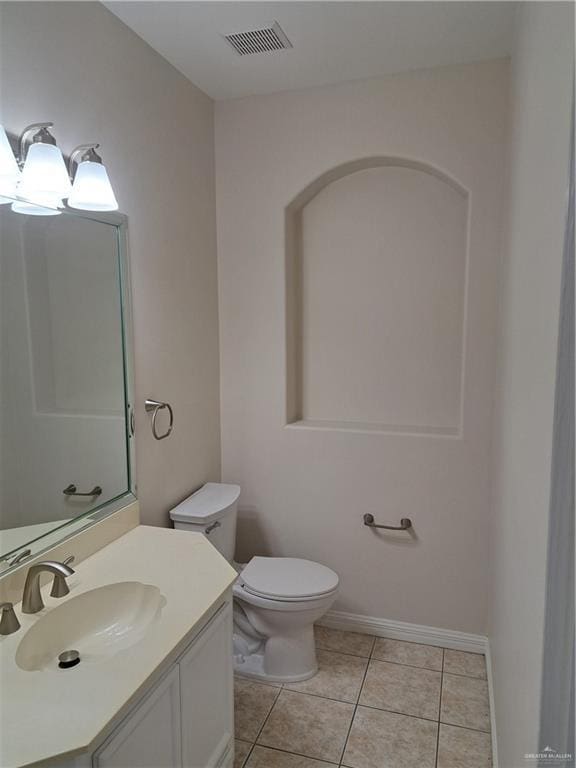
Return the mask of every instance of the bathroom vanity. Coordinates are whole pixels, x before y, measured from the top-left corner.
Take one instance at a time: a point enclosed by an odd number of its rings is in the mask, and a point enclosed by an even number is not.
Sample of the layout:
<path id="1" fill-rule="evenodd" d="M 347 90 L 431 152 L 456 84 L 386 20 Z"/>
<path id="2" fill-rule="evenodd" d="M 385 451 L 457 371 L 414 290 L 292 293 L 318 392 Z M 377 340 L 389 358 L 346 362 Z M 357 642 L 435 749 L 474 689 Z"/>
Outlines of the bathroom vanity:
<path id="1" fill-rule="evenodd" d="M 0 435 L 0 669 L 1 691 L 0 767 L 40 765 L 64 768 L 220 768 L 233 765 L 232 585 L 237 573 L 201 534 L 138 526 L 134 455 L 137 415 L 133 383 L 130 283 L 126 217 L 120 214 L 57 208 L 20 212 L 19 201 L 2 196 L 0 210 L 0 345 L 10 365 L 3 368 L 1 405 L 6 414 Z M 147 398 L 136 405 L 142 416 L 142 440 L 169 437 L 173 416 L 171 405 Z M 49 595 L 53 579 L 58 579 L 58 598 Z M 73 666 L 58 667 L 62 653 Z M 22 590 L 30 573 L 25 603 Z"/>
<path id="2" fill-rule="evenodd" d="M 232 611 L 231 586 L 237 574 L 202 535 L 140 525 L 79 564 L 67 581 L 71 592 L 61 600 L 49 596 L 51 582 L 42 589 L 45 608 L 37 614 L 24 614 L 15 606 L 22 628 L 0 640 L 0 654 L 3 706 L 0 764 L 5 768 L 38 764 L 63 768 L 228 768 L 233 763 L 233 681 L 231 643 Z M 58 653 L 70 644 L 80 653 L 81 663 L 66 669 L 58 668 Z"/>
<path id="3" fill-rule="evenodd" d="M 130 285 L 126 217 L 120 214 L 55 208 L 23 214 L 3 196 L 0 208 L 0 343 L 10 365 L 3 368 L 1 403 L 6 414 L 0 435 L 0 669 L 1 691 L 0 767 L 39 765 L 69 768 L 226 768 L 233 763 L 232 585 L 237 573 L 201 534 L 138 526 L 134 455 L 137 417 L 133 381 Z M 173 416 L 171 405 L 147 398 L 137 405 L 142 416 L 142 440 L 169 437 Z M 49 595 L 55 577 L 58 597 Z M 59 667 L 62 653 L 69 667 Z"/>

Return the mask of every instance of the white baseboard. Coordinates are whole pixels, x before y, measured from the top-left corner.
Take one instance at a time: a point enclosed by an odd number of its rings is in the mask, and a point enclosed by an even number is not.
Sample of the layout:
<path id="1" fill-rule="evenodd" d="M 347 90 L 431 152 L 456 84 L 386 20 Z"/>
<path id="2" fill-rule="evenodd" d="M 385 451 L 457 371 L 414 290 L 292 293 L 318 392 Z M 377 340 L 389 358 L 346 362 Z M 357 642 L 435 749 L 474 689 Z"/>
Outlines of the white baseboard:
<path id="1" fill-rule="evenodd" d="M 399 640 L 414 642 L 443 647 L 456 650 L 485 654 L 489 651 L 488 637 L 481 635 L 470 634 L 457 631 L 371 617 L 339 611 L 329 611 L 318 623 L 323 626 L 336 629 L 351 631 Z"/>
<path id="2" fill-rule="evenodd" d="M 491 727 L 492 759 L 492 768 L 498 768 L 497 732 L 496 725 L 496 719 L 494 693 L 494 683 L 491 650 L 489 640 L 487 639 L 485 655 L 489 696 Z"/>

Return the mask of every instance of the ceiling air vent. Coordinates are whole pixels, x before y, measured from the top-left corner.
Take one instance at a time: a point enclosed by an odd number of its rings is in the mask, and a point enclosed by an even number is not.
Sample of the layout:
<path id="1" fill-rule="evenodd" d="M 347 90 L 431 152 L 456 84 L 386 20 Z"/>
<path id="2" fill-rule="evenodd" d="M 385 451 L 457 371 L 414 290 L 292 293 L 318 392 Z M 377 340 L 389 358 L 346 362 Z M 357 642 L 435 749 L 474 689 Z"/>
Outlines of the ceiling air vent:
<path id="1" fill-rule="evenodd" d="M 225 38 L 238 54 L 242 56 L 252 54 L 270 52 L 292 48 L 292 44 L 278 23 L 274 22 L 272 26 L 254 30 L 225 35 Z"/>

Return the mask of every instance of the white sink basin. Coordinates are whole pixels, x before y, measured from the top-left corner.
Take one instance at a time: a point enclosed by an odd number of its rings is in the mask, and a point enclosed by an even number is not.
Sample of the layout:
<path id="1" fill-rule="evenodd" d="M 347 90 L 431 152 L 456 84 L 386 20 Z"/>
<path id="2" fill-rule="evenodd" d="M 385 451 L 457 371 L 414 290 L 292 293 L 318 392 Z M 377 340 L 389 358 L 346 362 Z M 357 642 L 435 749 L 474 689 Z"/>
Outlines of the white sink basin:
<path id="1" fill-rule="evenodd" d="M 16 662 L 21 669 L 28 671 L 51 669 L 58 670 L 58 655 L 67 650 L 77 650 L 80 654 L 81 664 L 101 661 L 137 643 L 158 618 L 165 600 L 157 587 L 137 582 L 118 582 L 89 591 L 68 600 L 40 618 L 28 631 L 17 648 Z"/>

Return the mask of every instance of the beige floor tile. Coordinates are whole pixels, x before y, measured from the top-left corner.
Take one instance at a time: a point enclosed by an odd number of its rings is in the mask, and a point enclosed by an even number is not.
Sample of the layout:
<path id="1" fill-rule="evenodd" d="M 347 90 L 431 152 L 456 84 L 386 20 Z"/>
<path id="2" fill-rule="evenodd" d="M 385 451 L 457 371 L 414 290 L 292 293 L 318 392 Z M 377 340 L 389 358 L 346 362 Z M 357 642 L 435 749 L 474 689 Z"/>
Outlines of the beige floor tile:
<path id="1" fill-rule="evenodd" d="M 480 654 L 456 651 L 446 649 L 444 657 L 444 671 L 448 673 L 486 679 L 486 665 L 484 655 Z"/>
<path id="2" fill-rule="evenodd" d="M 285 685 L 285 688 L 302 692 L 355 703 L 358 698 L 368 660 L 360 657 L 318 649 L 317 654 L 319 669 L 318 673 L 312 678 L 303 682 Z"/>
<path id="3" fill-rule="evenodd" d="M 342 763 L 349 768 L 435 768 L 437 731 L 438 725 L 434 722 L 383 711 L 359 707 L 356 712 Z"/>
<path id="4" fill-rule="evenodd" d="M 488 690 L 487 682 L 483 680 L 460 676 L 451 675 L 445 673 L 443 677 L 441 707 L 441 713 L 440 718 L 441 722 L 484 731 L 490 731 L 490 720 Z"/>
<path id="5" fill-rule="evenodd" d="M 253 751 L 245 768 L 334 768 L 334 764 L 321 761 L 260 746 L 256 746 Z"/>
<path id="6" fill-rule="evenodd" d="M 317 647 L 325 650 L 329 650 L 358 656 L 369 657 L 375 640 L 373 636 L 364 634 L 333 629 L 319 626 L 315 626 L 314 629 Z"/>
<path id="7" fill-rule="evenodd" d="M 441 723 L 439 738 L 437 768 L 488 768 L 492 767 L 491 744 L 490 734 L 447 725 Z"/>
<path id="8" fill-rule="evenodd" d="M 235 748 L 234 757 L 234 768 L 243 768 L 244 764 L 252 746 L 250 743 L 235 739 L 235 743 L 234 748 Z"/>
<path id="9" fill-rule="evenodd" d="M 440 694 L 442 674 L 435 671 L 371 660 L 360 697 L 360 704 L 379 708 L 414 716 L 437 720 L 439 715 Z"/>
<path id="10" fill-rule="evenodd" d="M 354 711 L 353 704 L 321 698 L 286 690 L 282 690 L 266 723 L 258 739 L 258 744 L 332 762 L 338 762 L 345 744 L 347 733 Z"/>
<path id="11" fill-rule="evenodd" d="M 371 657 L 380 660 L 429 669 L 437 671 L 442 671 L 442 667 L 443 649 L 437 647 L 416 643 L 393 640 L 385 638 L 377 638 Z"/>
<path id="12" fill-rule="evenodd" d="M 234 687 L 235 735 L 239 739 L 251 742 L 255 740 L 281 689 L 274 687 L 260 684 L 252 681 L 236 679 Z"/>

